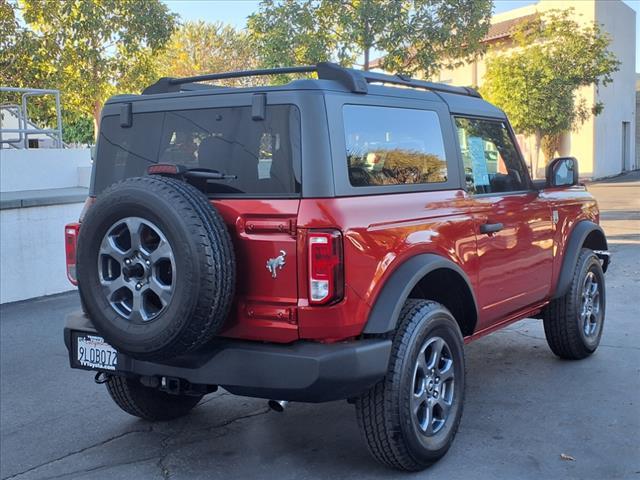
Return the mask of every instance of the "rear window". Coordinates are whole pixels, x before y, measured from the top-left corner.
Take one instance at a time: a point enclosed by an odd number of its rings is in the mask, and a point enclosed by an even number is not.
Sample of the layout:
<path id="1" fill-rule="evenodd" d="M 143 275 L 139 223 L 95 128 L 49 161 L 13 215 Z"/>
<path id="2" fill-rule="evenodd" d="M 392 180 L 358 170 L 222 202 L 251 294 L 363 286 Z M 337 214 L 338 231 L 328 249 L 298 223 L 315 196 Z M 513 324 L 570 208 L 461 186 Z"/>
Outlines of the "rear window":
<path id="1" fill-rule="evenodd" d="M 121 127 L 119 115 L 104 117 L 101 123 L 94 189 L 96 195 L 114 182 L 130 177 L 144 175 L 148 166 L 157 163 L 179 164 L 189 168 L 206 168 L 237 177 L 233 179 L 208 180 L 203 188 L 210 194 L 252 196 L 296 196 L 300 191 L 300 123 L 298 110 L 295 106 L 283 105 L 267 106 L 265 119 L 258 121 L 251 119 L 251 107 L 237 107 L 142 113 L 135 113 L 130 127 Z"/>
<path id="2" fill-rule="evenodd" d="M 352 187 L 364 186 L 441 183 L 447 181 L 447 168 L 442 134 L 437 113 L 432 111 L 373 106 L 344 105 L 343 110 L 349 177 Z"/>

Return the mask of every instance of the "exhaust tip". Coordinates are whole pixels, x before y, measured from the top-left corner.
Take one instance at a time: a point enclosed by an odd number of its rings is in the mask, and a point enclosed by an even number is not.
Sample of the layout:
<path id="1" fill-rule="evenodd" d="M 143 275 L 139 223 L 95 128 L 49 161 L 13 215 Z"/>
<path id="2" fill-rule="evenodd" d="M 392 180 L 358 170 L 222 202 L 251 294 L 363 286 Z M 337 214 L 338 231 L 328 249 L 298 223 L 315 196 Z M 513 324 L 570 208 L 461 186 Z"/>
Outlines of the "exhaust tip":
<path id="1" fill-rule="evenodd" d="M 274 400 L 272 399 L 268 401 L 268 405 L 272 410 L 280 413 L 284 412 L 284 411 L 287 406 L 289 402 L 288 401 L 280 400 Z"/>

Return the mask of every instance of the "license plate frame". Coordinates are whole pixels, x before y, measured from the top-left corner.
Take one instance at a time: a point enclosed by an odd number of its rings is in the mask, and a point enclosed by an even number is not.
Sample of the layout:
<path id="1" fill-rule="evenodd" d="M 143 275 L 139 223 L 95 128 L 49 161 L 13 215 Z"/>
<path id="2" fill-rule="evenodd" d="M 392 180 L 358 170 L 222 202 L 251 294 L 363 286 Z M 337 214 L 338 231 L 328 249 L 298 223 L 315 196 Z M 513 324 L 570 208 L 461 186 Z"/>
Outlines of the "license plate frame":
<path id="1" fill-rule="evenodd" d="M 93 332 L 87 332 L 73 331 L 71 337 L 70 354 L 71 366 L 75 368 L 93 371 L 97 371 L 112 372 L 117 370 L 119 353 L 116 349 L 106 342 L 103 337 Z M 79 349 L 82 347 L 86 350 L 83 352 Z"/>

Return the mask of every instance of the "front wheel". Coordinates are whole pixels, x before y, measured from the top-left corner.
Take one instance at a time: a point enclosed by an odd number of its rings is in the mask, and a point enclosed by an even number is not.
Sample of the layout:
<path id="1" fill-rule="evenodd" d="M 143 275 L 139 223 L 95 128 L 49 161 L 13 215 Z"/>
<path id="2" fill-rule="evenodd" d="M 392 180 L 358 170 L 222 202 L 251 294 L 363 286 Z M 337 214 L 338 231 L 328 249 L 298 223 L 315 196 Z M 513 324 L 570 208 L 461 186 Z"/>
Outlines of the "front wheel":
<path id="1" fill-rule="evenodd" d="M 383 464 L 400 470 L 417 471 L 427 467 L 445 455 L 453 441 L 462 416 L 465 387 L 465 364 L 462 335 L 455 319 L 445 307 L 435 302 L 409 299 L 403 308 L 398 328 L 395 333 L 389 367 L 385 378 L 356 400 L 356 410 L 359 424 L 370 453 Z"/>
<path id="2" fill-rule="evenodd" d="M 583 248 L 578 258 L 571 284 L 565 295 L 552 301 L 547 307 L 544 314 L 544 329 L 547 342 L 552 351 L 561 358 L 570 359 L 582 359 L 592 354 L 598 347 L 602 334 L 605 315 L 605 281 L 602 267 L 597 257 L 592 250 Z"/>
<path id="3" fill-rule="evenodd" d="M 170 420 L 184 416 L 197 405 L 203 395 L 178 395 L 166 393 L 154 388 L 145 387 L 138 379 L 116 376 L 110 376 L 106 382 L 107 389 L 114 402 L 125 412 L 149 421 L 157 421 Z"/>

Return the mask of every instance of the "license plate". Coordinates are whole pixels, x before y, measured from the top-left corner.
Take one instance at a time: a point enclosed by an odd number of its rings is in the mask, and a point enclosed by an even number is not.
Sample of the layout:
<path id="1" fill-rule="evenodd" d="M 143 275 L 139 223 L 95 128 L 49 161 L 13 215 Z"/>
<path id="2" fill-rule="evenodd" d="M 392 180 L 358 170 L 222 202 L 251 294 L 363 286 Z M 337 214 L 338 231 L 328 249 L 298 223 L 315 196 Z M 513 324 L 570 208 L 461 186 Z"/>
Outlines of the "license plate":
<path id="1" fill-rule="evenodd" d="M 78 335 L 76 338 L 76 358 L 79 365 L 83 367 L 92 369 L 115 370 L 117 365 L 118 352 L 101 337 L 93 335 Z"/>

